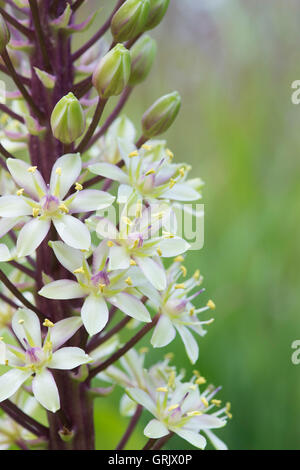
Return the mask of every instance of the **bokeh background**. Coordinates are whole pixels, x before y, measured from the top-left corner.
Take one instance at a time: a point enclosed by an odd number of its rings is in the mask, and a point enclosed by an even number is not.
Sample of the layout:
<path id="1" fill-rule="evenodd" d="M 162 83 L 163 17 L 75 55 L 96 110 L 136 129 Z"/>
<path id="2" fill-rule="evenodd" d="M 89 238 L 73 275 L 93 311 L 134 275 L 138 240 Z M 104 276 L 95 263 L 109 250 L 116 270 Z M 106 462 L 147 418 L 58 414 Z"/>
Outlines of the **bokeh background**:
<path id="1" fill-rule="evenodd" d="M 205 338 L 199 340 L 200 356 L 197 367 L 210 383 L 223 386 L 220 399 L 232 402 L 233 420 L 217 434 L 233 449 L 300 449 L 300 366 L 291 364 L 292 342 L 300 338 L 299 291 L 299 232 L 297 228 L 300 194 L 299 174 L 300 170 L 300 107 L 291 103 L 292 82 L 300 78 L 299 22 L 300 0 L 171 0 L 168 14 L 163 22 L 153 33 L 159 44 L 156 61 L 148 80 L 137 88 L 125 109 L 126 115 L 132 119 L 139 129 L 142 114 L 157 97 L 177 89 L 182 96 L 183 104 L 179 117 L 165 136 L 178 161 L 186 161 L 193 165 L 193 175 L 202 177 L 206 183 L 203 194 L 205 209 L 205 243 L 202 251 L 190 253 L 185 264 L 191 272 L 198 268 L 205 277 L 207 299 L 212 298 L 217 306 L 214 322 Z M 120 390 L 116 389 L 109 398 L 98 399 L 96 407 L 97 449 L 114 449 L 128 424 L 128 419 L 120 417 L 118 409 Z M 175 352 L 175 361 L 179 368 L 184 367 L 188 375 L 195 367 L 188 364 L 181 341 L 175 341 L 170 347 L 149 352 L 148 365 L 158 360 L 171 350 Z M 103 7 L 94 26 L 95 31 L 106 18 L 113 0 L 89 0 L 81 12 L 84 17 L 96 8 Z M 141 431 L 150 418 L 145 412 L 127 449 L 139 449 L 147 442 Z M 175 438 L 167 445 L 171 449 L 191 448 L 183 441 Z M 77 35 L 77 46 L 90 36 L 90 32 Z M 138 346 L 148 345 L 149 338 Z"/>
<path id="2" fill-rule="evenodd" d="M 300 5 L 298 0 L 172 0 L 165 21 L 152 33 L 159 43 L 157 59 L 148 80 L 137 88 L 124 112 L 139 126 L 141 114 L 157 97 L 176 89 L 182 94 L 183 105 L 180 115 L 166 137 L 178 161 L 187 161 L 193 165 L 194 173 L 206 181 L 203 200 L 205 207 L 205 246 L 200 252 L 190 252 L 186 265 L 192 270 L 199 268 L 204 276 L 207 293 L 217 303 L 216 320 L 200 343 L 199 369 L 214 385 L 223 384 L 222 398 L 232 402 L 233 420 L 217 434 L 223 438 L 231 449 L 300 449 L 300 367 L 291 363 L 291 341 L 300 338 L 299 291 L 299 234 L 296 221 L 299 214 L 300 129 L 300 107 L 291 103 L 291 83 L 300 77 L 299 27 Z M 98 449 L 112 449 L 129 421 L 119 417 L 117 406 L 118 390 L 108 399 L 98 400 L 97 411 Z M 194 368 L 185 359 L 180 341 L 170 345 L 176 354 L 175 363 L 189 371 Z M 138 448 L 143 443 L 142 430 L 149 417 L 145 414 L 134 438 L 129 442 L 128 449 Z M 168 446 L 174 449 L 185 449 L 184 441 L 173 439 Z M 158 360 L 168 349 L 151 352 L 150 362 Z M 89 1 L 90 9 L 100 2 Z M 112 2 L 102 1 L 106 8 Z"/>

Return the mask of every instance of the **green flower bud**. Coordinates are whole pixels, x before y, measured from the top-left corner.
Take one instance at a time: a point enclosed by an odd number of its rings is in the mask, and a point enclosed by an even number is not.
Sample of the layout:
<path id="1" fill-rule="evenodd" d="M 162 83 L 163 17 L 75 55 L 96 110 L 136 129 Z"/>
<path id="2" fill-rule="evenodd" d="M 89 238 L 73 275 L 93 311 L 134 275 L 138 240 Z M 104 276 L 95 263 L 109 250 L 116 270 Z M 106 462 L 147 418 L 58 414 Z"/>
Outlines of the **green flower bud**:
<path id="1" fill-rule="evenodd" d="M 80 103 L 76 97 L 71 92 L 62 98 L 56 105 L 53 110 L 51 117 L 51 124 L 53 135 L 61 142 L 65 144 L 71 144 L 85 132 L 85 116 Z"/>
<path id="2" fill-rule="evenodd" d="M 171 126 L 177 116 L 181 106 L 181 98 L 178 92 L 176 90 L 175 92 L 165 95 L 157 100 L 144 114 L 142 119 L 142 123 L 143 133 L 145 137 L 150 138 L 154 137 L 163 133 Z"/>
<path id="3" fill-rule="evenodd" d="M 150 71 L 157 51 L 156 42 L 148 35 L 144 35 L 134 45 L 131 50 L 131 75 L 129 81 L 129 85 L 135 85 L 145 80 L 148 75 Z"/>
<path id="4" fill-rule="evenodd" d="M 165 15 L 169 5 L 170 0 L 150 0 L 150 9 L 145 29 L 148 30 L 155 28 L 162 20 Z"/>
<path id="5" fill-rule="evenodd" d="M 112 19 L 111 26 L 111 31 L 115 41 L 122 42 L 132 39 L 145 30 L 145 26 L 147 21 L 150 8 L 150 0 L 127 0 L 118 10 L 115 14 Z"/>
<path id="6" fill-rule="evenodd" d="M 119 95 L 123 90 L 127 84 L 130 76 L 131 64 L 130 52 L 121 44 L 117 44 L 114 48 L 105 55 L 100 61 L 94 72 L 92 81 L 94 86 L 97 90 L 100 97 L 106 99 L 110 97 Z"/>
<path id="7" fill-rule="evenodd" d="M 0 54 L 2 54 L 10 40 L 10 32 L 4 19 L 2 15 L 0 13 Z"/>

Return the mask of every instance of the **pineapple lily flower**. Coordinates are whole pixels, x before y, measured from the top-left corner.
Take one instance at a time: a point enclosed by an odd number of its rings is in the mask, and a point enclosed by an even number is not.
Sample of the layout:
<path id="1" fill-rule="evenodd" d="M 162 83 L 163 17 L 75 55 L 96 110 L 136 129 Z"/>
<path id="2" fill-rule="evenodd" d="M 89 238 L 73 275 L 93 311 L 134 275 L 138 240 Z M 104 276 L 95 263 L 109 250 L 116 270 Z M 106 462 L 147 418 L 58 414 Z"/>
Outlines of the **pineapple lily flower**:
<path id="1" fill-rule="evenodd" d="M 197 448 L 204 449 L 206 446 L 206 439 L 200 432 L 208 433 L 210 438 L 214 436 L 210 429 L 220 428 L 226 425 L 227 417 L 231 417 L 228 404 L 221 410 L 213 411 L 222 404 L 219 400 L 213 399 L 218 390 L 208 387 L 202 394 L 199 389 L 199 384 L 203 384 L 205 380 L 197 374 L 188 382 L 182 382 L 176 378 L 176 374 L 174 370 L 170 372 L 168 380 L 163 385 L 157 386 L 157 384 L 147 372 L 148 386 L 147 392 L 140 388 L 128 388 L 126 391 L 130 398 L 148 410 L 155 417 L 147 425 L 143 433 L 148 437 L 154 439 L 158 439 L 168 435 L 171 432 L 176 434 Z"/>
<path id="2" fill-rule="evenodd" d="M 59 262 L 76 277 L 77 281 L 65 279 L 55 281 L 45 285 L 39 292 L 40 295 L 51 299 L 66 299 L 85 298 L 81 311 L 81 315 L 83 323 L 88 333 L 92 335 L 99 333 L 105 326 L 109 318 L 109 313 L 107 302 L 121 310 L 124 313 L 140 321 L 147 322 L 151 322 L 151 318 L 149 312 L 139 298 L 141 295 L 134 288 L 130 275 L 130 270 L 124 270 L 108 271 L 108 248 L 106 242 L 102 242 L 95 250 L 93 255 L 92 270 L 90 267 L 83 253 L 79 250 L 74 249 L 60 242 L 52 242 L 51 245 Z"/>
<path id="3" fill-rule="evenodd" d="M 53 166 L 49 187 L 45 182 L 39 171 L 21 160 L 15 159 L 7 159 L 7 165 L 13 179 L 20 187 L 16 195 L 0 196 L 0 214 L 3 218 L 0 222 L 0 232 L 2 236 L 18 223 L 21 217 L 30 216 L 30 220 L 22 227 L 17 240 L 17 257 L 31 255 L 42 242 L 48 233 L 52 222 L 63 241 L 74 248 L 89 249 L 91 242 L 89 230 L 81 221 L 71 215 L 75 213 L 88 212 L 105 208 L 112 204 L 114 197 L 102 191 L 94 190 L 82 190 L 82 186 L 76 182 L 80 174 L 82 166 L 80 154 L 68 154 L 59 158 Z M 64 199 L 73 184 L 75 184 L 75 193 Z"/>
<path id="4" fill-rule="evenodd" d="M 166 146 L 164 141 L 150 141 L 138 149 L 128 141 L 119 139 L 119 148 L 124 164 L 123 168 L 107 162 L 96 163 L 89 166 L 89 170 L 93 173 L 119 182 L 118 202 L 126 202 L 133 193 L 148 201 L 155 199 L 161 199 L 190 202 L 198 200 L 201 196 L 200 189 L 203 183 L 200 179 L 187 180 L 186 177 L 191 168 L 185 164 L 173 164 L 172 161 L 174 155 Z"/>
<path id="5" fill-rule="evenodd" d="M 127 269 L 131 266 L 137 265 L 149 282 L 158 290 L 165 290 L 167 283 L 165 270 L 160 262 L 159 257 L 172 257 L 183 253 L 189 249 L 190 245 L 183 239 L 167 231 L 163 231 L 161 235 L 157 234 L 164 225 L 170 226 L 171 209 L 165 204 L 158 204 L 142 209 L 140 199 L 133 207 L 135 212 L 135 216 L 131 218 L 130 213 L 131 209 L 126 205 L 120 217 L 119 229 L 107 218 L 100 218 L 96 230 L 99 236 L 108 240 L 109 252 L 109 262 L 108 266 L 110 270 L 121 269 Z"/>
<path id="6" fill-rule="evenodd" d="M 5 344 L 1 338 L 0 345 L 0 363 L 12 368 L 0 377 L 0 402 L 10 398 L 28 379 L 32 377 L 32 391 L 37 401 L 45 408 L 54 413 L 60 408 L 60 401 L 58 389 L 53 376 L 49 369 L 70 370 L 92 360 L 82 349 L 75 347 L 60 347 L 71 338 L 82 325 L 81 319 L 77 317 L 71 317 L 60 321 L 54 324 L 47 320 L 42 324 L 48 328 L 48 332 L 43 342 L 41 331 L 40 322 L 36 314 L 30 310 L 24 308 L 18 310 L 12 318 L 12 328 L 22 347 Z"/>

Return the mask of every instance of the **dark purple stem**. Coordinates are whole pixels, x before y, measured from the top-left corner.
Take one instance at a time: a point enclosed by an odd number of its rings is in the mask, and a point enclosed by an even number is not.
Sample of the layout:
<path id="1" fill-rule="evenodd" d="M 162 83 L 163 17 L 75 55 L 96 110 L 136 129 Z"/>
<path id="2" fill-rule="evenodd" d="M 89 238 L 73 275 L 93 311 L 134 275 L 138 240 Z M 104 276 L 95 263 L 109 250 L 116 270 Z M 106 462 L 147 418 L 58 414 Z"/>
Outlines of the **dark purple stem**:
<path id="1" fill-rule="evenodd" d="M 37 421 L 35 420 L 25 413 L 13 403 L 9 400 L 5 400 L 0 403 L 0 408 L 8 415 L 19 424 L 38 437 L 43 437 L 48 438 L 49 434 L 49 429 Z"/>
<path id="2" fill-rule="evenodd" d="M 125 446 L 130 438 L 137 424 L 142 413 L 143 407 L 140 405 L 138 405 L 136 410 L 130 422 L 128 427 L 119 443 L 116 448 L 116 450 L 123 450 Z"/>
<path id="3" fill-rule="evenodd" d="M 89 143 L 98 125 L 104 110 L 107 100 L 105 99 L 100 99 L 100 97 L 94 114 L 93 119 L 84 137 L 75 151 L 81 153 L 85 150 Z"/>

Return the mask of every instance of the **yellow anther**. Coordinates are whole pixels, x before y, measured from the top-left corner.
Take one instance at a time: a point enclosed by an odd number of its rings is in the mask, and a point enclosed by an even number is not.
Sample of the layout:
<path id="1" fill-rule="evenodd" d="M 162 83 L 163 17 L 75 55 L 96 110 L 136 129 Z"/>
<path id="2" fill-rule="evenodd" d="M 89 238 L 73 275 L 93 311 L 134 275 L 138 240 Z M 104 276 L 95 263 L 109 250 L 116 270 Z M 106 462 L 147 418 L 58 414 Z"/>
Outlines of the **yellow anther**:
<path id="1" fill-rule="evenodd" d="M 180 268 L 184 277 L 186 277 L 187 273 L 187 271 L 186 267 L 182 265 Z"/>
<path id="2" fill-rule="evenodd" d="M 34 217 L 38 217 L 39 216 L 40 210 L 39 208 L 33 208 L 32 212 L 32 216 Z"/>
<path id="3" fill-rule="evenodd" d="M 0 341 L 3 341 L 4 339 L 4 337 L 0 337 Z"/>
<path id="4" fill-rule="evenodd" d="M 183 283 L 179 284 L 177 284 L 175 285 L 175 289 L 185 289 L 185 284 Z"/>
<path id="5" fill-rule="evenodd" d="M 174 158 L 174 154 L 170 149 L 166 149 L 166 153 L 168 157 L 172 160 Z"/>
<path id="6" fill-rule="evenodd" d="M 32 166 L 30 167 L 26 170 L 30 173 L 34 174 L 36 172 L 37 168 L 37 166 Z"/>
<path id="7" fill-rule="evenodd" d="M 197 385 L 202 385 L 206 383 L 207 382 L 205 378 L 200 376 L 200 377 L 197 378 L 195 382 Z"/>
<path id="8" fill-rule="evenodd" d="M 137 204 L 136 209 L 135 217 L 138 218 L 140 218 L 142 215 L 142 204 L 140 200 Z"/>
<path id="9" fill-rule="evenodd" d="M 161 251 L 160 247 L 158 247 L 157 250 L 156 249 L 158 255 L 161 256 L 162 256 L 162 249 Z"/>
<path id="10" fill-rule="evenodd" d="M 57 175 L 61 176 L 62 172 L 62 168 L 60 167 L 56 168 L 56 171 L 55 171 Z"/>
<path id="11" fill-rule="evenodd" d="M 139 353 L 142 354 L 146 354 L 149 350 L 149 348 L 145 347 L 143 347 L 139 349 Z"/>
<path id="12" fill-rule="evenodd" d="M 160 387 L 156 388 L 156 391 L 159 392 L 167 393 L 168 392 L 168 388 L 166 387 Z"/>
<path id="13" fill-rule="evenodd" d="M 218 407 L 220 407 L 222 402 L 222 401 L 217 399 L 213 399 L 212 401 L 211 399 L 211 403 Z"/>
<path id="14" fill-rule="evenodd" d="M 69 211 L 68 207 L 64 204 L 63 203 L 59 205 L 59 210 L 60 210 L 65 213 L 67 213 L 65 214 L 69 213 Z"/>
<path id="15" fill-rule="evenodd" d="M 137 248 L 139 244 L 139 240 L 136 239 L 134 242 L 133 247 L 133 249 Z"/>
<path id="16" fill-rule="evenodd" d="M 18 324 L 22 325 L 23 323 L 24 325 L 24 319 L 20 319 L 19 321 L 18 319 Z"/>
<path id="17" fill-rule="evenodd" d="M 169 413 L 170 412 L 178 408 L 180 408 L 180 405 L 178 404 L 173 404 L 175 405 L 171 405 L 168 409 Z"/>
<path id="18" fill-rule="evenodd" d="M 80 191 L 83 190 L 83 185 L 77 182 L 75 184 L 75 189 L 76 191 Z"/>
<path id="19" fill-rule="evenodd" d="M 189 312 L 189 315 L 192 316 L 194 315 L 195 311 L 195 307 L 192 307 Z"/>
<path id="20" fill-rule="evenodd" d="M 174 234 L 173 234 L 169 232 L 164 231 L 162 232 L 165 239 L 166 238 L 170 238 L 170 239 L 174 238 Z"/>
<path id="21" fill-rule="evenodd" d="M 78 268 L 73 271 L 74 274 L 84 274 L 84 272 L 85 272 L 83 267 L 82 266 Z"/>
<path id="22" fill-rule="evenodd" d="M 24 188 L 20 188 L 17 192 L 16 194 L 19 196 L 22 196 L 24 192 Z"/>
<path id="23" fill-rule="evenodd" d="M 174 262 L 183 262 L 184 261 L 184 257 L 180 255 L 178 256 L 174 259 Z"/>
<path id="24" fill-rule="evenodd" d="M 209 405 L 209 403 L 205 397 L 203 397 L 202 396 L 201 401 L 205 407 L 208 407 Z"/>
<path id="25" fill-rule="evenodd" d="M 201 270 L 197 269 L 194 274 L 193 277 L 196 281 L 197 280 L 200 278 L 200 271 Z"/>
<path id="26" fill-rule="evenodd" d="M 5 366 L 8 366 L 9 364 L 8 360 L 6 358 L 5 362 Z"/>
<path id="27" fill-rule="evenodd" d="M 193 391 L 195 391 L 197 389 L 196 385 L 192 385 L 188 388 L 191 389 Z"/>
<path id="28" fill-rule="evenodd" d="M 176 376 L 175 371 L 171 371 L 168 382 L 168 387 L 173 387 L 175 383 Z"/>
<path id="29" fill-rule="evenodd" d="M 132 225 L 132 221 L 127 217 L 123 216 L 122 219 L 122 220 L 125 224 L 129 226 Z"/>
<path id="30" fill-rule="evenodd" d="M 229 402 L 227 402 L 225 406 L 226 407 L 226 411 L 230 411 L 231 409 L 231 403 Z"/>
<path id="31" fill-rule="evenodd" d="M 177 181 L 172 178 L 170 178 L 169 183 L 169 188 L 172 189 L 176 183 L 176 182 Z"/>
<path id="32" fill-rule="evenodd" d="M 139 154 L 137 150 L 134 150 L 136 151 L 131 151 L 133 152 L 129 153 L 128 157 L 131 158 L 138 156 Z"/>
<path id="33" fill-rule="evenodd" d="M 193 370 L 193 374 L 198 377 L 202 376 L 201 375 L 199 371 L 197 370 Z"/>
<path id="34" fill-rule="evenodd" d="M 104 289 L 106 286 L 106 284 L 104 284 L 100 283 L 99 285 L 99 289 L 101 292 L 102 293 L 103 293 Z"/>
<path id="35" fill-rule="evenodd" d="M 208 305 L 206 306 L 213 310 L 215 310 L 216 306 L 214 302 L 211 300 L 209 300 L 206 305 Z"/>
<path id="36" fill-rule="evenodd" d="M 174 357 L 174 353 L 170 352 L 170 353 L 165 354 L 164 358 L 167 360 L 172 360 Z"/>
<path id="37" fill-rule="evenodd" d="M 130 261 L 130 265 L 132 266 L 136 266 L 137 264 L 132 258 Z"/>
<path id="38" fill-rule="evenodd" d="M 147 151 L 148 151 L 152 150 L 152 146 L 148 144 L 143 144 L 141 148 Z"/>
<path id="39" fill-rule="evenodd" d="M 43 326 L 50 328 L 54 327 L 54 322 L 53 324 L 50 320 L 46 319 L 45 320 L 43 323 Z"/>
<path id="40" fill-rule="evenodd" d="M 179 169 L 179 172 L 182 177 L 184 177 L 185 173 L 185 168 L 183 167 Z"/>
<path id="41" fill-rule="evenodd" d="M 111 247 L 115 246 L 114 242 L 113 242 L 109 240 L 107 243 L 108 248 L 109 247 Z"/>
<path id="42" fill-rule="evenodd" d="M 200 416 L 204 413 L 200 411 L 191 411 L 193 412 L 188 412 L 187 415 L 190 416 Z"/>
<path id="43" fill-rule="evenodd" d="M 151 168 L 153 169 L 148 170 L 145 174 L 145 176 L 150 176 L 148 175 L 155 174 L 156 173 L 155 169 Z"/>
<path id="44" fill-rule="evenodd" d="M 132 286 L 133 284 L 132 280 L 129 276 L 125 281 L 127 285 Z"/>

